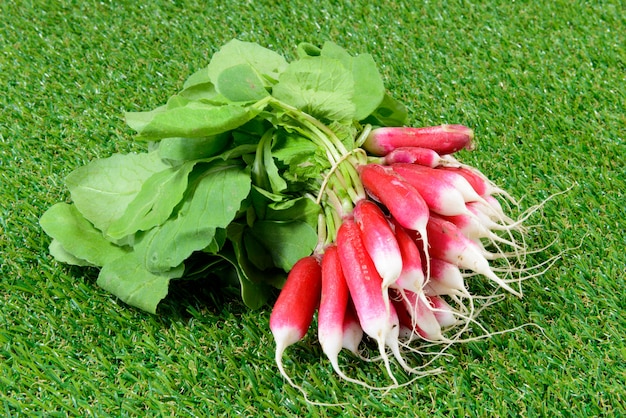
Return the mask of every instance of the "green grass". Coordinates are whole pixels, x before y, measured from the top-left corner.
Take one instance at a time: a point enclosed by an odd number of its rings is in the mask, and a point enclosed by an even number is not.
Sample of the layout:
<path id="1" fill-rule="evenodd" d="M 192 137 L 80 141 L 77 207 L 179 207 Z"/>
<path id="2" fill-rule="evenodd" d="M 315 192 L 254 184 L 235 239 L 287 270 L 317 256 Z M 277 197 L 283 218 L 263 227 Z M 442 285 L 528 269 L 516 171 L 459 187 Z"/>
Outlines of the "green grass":
<path id="1" fill-rule="evenodd" d="M 387 2 L 381 7 L 365 2 L 222 2 L 208 7 L 201 2 L 78 2 L 2 2 L 0 8 L 0 204 L 0 414 L 7 416 L 275 416 L 350 416 L 626 416 L 625 271 L 624 265 L 626 162 L 626 25 L 619 1 L 492 2 Z M 370 52 L 379 64 L 389 90 L 410 107 L 412 125 L 462 123 L 475 128 L 479 148 L 460 157 L 483 171 L 529 206 L 573 185 L 569 192 L 550 201 L 530 222 L 537 225 L 529 237 L 535 249 L 556 241 L 547 251 L 530 256 L 529 262 L 539 262 L 572 247 L 544 276 L 526 282 L 524 299 L 509 298 L 486 311 L 481 320 L 494 331 L 532 322 L 540 326 L 450 348 L 453 360 L 439 362 L 446 372 L 387 393 L 372 392 L 337 379 L 312 335 L 289 350 L 285 362 L 288 372 L 308 390 L 312 399 L 328 402 L 348 402 L 348 406 L 323 408 L 309 405 L 279 376 L 273 360 L 274 343 L 268 328 L 269 310 L 248 311 L 234 295 L 187 283 L 177 283 L 156 317 L 126 306 L 94 285 L 97 271 L 57 265 L 47 254 L 48 239 L 37 224 L 45 208 L 68 197 L 62 180 L 70 171 L 92 159 L 134 149 L 131 132 L 120 117 L 125 110 L 152 110 L 180 88 L 188 74 L 206 65 L 213 52 L 232 37 L 257 42 L 292 57 L 297 42 L 333 40 L 354 53 Z M 389 383 L 379 364 L 365 364 L 342 354 L 347 371 L 382 386 Z"/>

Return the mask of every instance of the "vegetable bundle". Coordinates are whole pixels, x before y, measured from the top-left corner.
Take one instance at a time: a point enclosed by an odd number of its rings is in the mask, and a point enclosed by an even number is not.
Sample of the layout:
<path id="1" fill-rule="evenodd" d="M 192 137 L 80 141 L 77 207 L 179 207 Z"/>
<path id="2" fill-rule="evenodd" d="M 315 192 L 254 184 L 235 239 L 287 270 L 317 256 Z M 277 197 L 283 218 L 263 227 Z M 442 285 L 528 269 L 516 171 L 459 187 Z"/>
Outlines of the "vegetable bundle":
<path id="1" fill-rule="evenodd" d="M 371 55 L 353 56 L 331 41 L 320 47 L 306 43 L 298 45 L 296 60 L 289 62 L 277 53 L 253 43 L 232 40 L 215 53 L 207 67 L 189 76 L 181 91 L 153 111 L 126 113 L 127 124 L 137 132 L 135 140 L 147 143 L 146 152 L 114 155 L 93 161 L 73 171 L 66 179 L 72 202 L 55 204 L 39 220 L 43 229 L 51 237 L 50 252 L 59 262 L 100 268 L 97 284 L 129 304 L 155 314 L 159 302 L 167 295 L 170 281 L 182 278 L 238 283 L 244 303 L 254 309 L 266 303 L 277 288 L 282 288 L 271 315 L 270 327 L 277 341 L 276 359 L 283 375 L 281 359 L 284 349 L 304 337 L 318 309 L 318 336 L 323 349 L 341 377 L 354 381 L 339 369 L 337 355 L 343 347 L 357 353 L 364 333 L 376 342 L 391 378 L 387 349 L 408 372 L 418 372 L 407 364 L 401 353 L 416 339 L 436 343 L 455 341 L 475 318 L 474 295 L 465 280 L 482 274 L 498 289 L 522 295 L 511 261 L 524 255 L 522 222 L 509 218 L 496 196 L 510 197 L 479 172 L 451 156 L 459 150 L 472 148 L 473 130 L 461 125 L 407 128 L 407 109 L 387 93 Z"/>

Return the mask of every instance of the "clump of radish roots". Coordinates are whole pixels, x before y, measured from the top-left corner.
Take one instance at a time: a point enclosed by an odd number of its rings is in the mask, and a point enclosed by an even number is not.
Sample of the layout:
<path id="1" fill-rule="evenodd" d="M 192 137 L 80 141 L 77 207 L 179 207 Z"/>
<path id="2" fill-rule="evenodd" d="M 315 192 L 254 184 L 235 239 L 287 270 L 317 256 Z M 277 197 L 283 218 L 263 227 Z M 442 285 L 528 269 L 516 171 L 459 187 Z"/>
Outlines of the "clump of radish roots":
<path id="1" fill-rule="evenodd" d="M 343 379 L 373 389 L 389 389 L 402 386 L 422 377 L 441 372 L 439 368 L 430 367 L 438 357 L 449 355 L 446 351 L 454 344 L 488 337 L 502 332 L 490 332 L 478 321 L 479 311 L 509 295 L 522 297 L 522 281 L 545 273 L 558 256 L 533 267 L 526 266 L 526 256 L 531 252 L 525 240 L 528 231 L 524 223 L 544 202 L 513 218 L 509 213 L 518 207 L 516 200 L 476 169 L 460 162 L 449 154 L 461 149 L 470 149 L 473 133 L 470 129 L 456 125 L 420 131 L 404 131 L 400 128 L 386 128 L 384 132 L 371 131 L 359 151 L 339 161 L 324 182 L 319 199 L 330 222 L 322 223 L 327 227 L 314 254 L 293 268 L 272 313 L 270 326 L 277 343 L 276 359 L 281 372 L 290 383 L 302 390 L 287 375 L 282 364 L 283 350 L 304 337 L 317 311 L 318 339 L 335 372 Z M 388 385 L 378 387 L 349 375 L 341 367 L 338 354 L 345 348 L 363 359 L 366 346 L 375 345 L 377 354 L 367 360 L 382 362 L 390 380 Z M 392 369 L 393 360 L 412 378 L 403 384 L 399 382 Z M 349 180 L 342 163 L 358 174 Z M 346 192 L 350 181 L 359 183 Z M 350 196 L 348 203 L 339 196 Z M 415 357 L 423 360 L 415 366 Z"/>

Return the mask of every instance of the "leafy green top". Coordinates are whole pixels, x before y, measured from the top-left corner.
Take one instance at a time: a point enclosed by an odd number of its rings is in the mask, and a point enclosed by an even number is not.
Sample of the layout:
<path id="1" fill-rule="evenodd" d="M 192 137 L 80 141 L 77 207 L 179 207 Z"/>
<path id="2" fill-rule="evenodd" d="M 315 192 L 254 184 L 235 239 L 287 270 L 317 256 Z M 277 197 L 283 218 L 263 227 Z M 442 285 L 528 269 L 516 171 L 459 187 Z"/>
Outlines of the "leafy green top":
<path id="1" fill-rule="evenodd" d="M 171 278 L 218 278 L 238 277 L 244 302 L 253 309 L 264 304 L 272 287 L 281 287 L 286 274 L 297 260 L 321 249 L 333 237 L 334 229 L 349 203 L 363 194 L 349 160 L 358 157 L 357 139 L 366 125 L 403 125 L 406 121 L 406 108 L 385 93 L 383 83 L 370 54 L 353 56 L 331 41 L 319 48 L 307 42 L 298 46 L 298 59 L 290 63 L 275 52 L 253 43 L 232 40 L 221 48 L 206 67 L 190 76 L 179 93 L 152 111 L 126 113 L 126 121 L 137 133 L 137 141 L 149 141 L 148 151 L 135 154 L 118 154 L 91 162 L 69 174 L 66 181 L 73 203 L 54 204 L 40 219 L 41 226 L 52 239 L 49 251 L 59 262 L 100 268 L 98 284 L 129 304 L 154 313 L 159 302 L 166 296 Z"/>

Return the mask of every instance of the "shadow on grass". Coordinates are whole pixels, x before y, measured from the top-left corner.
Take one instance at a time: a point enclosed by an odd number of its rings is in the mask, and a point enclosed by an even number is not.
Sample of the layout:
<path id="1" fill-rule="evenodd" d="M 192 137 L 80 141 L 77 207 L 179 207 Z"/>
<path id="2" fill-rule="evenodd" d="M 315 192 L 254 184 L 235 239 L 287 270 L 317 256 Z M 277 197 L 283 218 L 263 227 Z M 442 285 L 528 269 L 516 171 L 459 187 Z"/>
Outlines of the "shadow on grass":
<path id="1" fill-rule="evenodd" d="M 174 279 L 170 281 L 168 294 L 158 305 L 156 315 L 149 314 L 118 299 L 113 295 L 109 295 L 123 308 L 135 312 L 139 315 L 147 315 L 166 328 L 173 322 L 187 321 L 193 318 L 201 319 L 207 316 L 220 317 L 234 316 L 239 317 L 251 311 L 242 301 L 241 290 L 238 283 L 230 278 L 211 273 L 191 278 Z M 105 292 L 96 284 L 99 272 L 98 268 L 67 265 L 63 267 L 67 275 L 72 278 L 75 283 L 81 283 L 85 292 Z M 265 306 L 270 307 L 278 294 L 278 289 Z"/>

